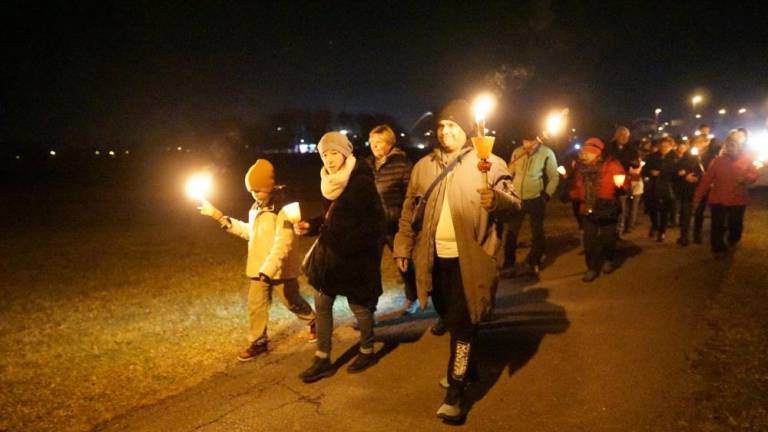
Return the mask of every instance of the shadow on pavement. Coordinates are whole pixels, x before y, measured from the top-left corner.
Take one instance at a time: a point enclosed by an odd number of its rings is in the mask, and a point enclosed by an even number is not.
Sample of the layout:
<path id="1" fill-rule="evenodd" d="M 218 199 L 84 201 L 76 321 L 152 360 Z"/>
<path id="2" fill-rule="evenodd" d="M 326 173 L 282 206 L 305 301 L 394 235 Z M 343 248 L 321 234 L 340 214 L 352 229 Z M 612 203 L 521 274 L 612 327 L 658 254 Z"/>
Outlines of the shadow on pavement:
<path id="1" fill-rule="evenodd" d="M 581 243 L 579 232 L 574 232 L 562 233 L 547 237 L 547 242 L 546 253 L 543 262 L 543 267 L 550 267 L 557 259 L 559 257 L 580 247 Z"/>
<path id="2" fill-rule="evenodd" d="M 565 332 L 570 324 L 566 316 L 565 309 L 561 306 L 548 302 L 549 290 L 545 288 L 536 288 L 526 291 L 521 291 L 499 299 L 493 318 L 481 324 L 478 339 L 475 363 L 477 378 L 467 389 L 466 400 L 468 412 L 476 402 L 481 401 L 499 379 L 504 371 L 510 376 L 527 364 L 537 352 L 542 339 L 548 334 L 559 334 Z"/>

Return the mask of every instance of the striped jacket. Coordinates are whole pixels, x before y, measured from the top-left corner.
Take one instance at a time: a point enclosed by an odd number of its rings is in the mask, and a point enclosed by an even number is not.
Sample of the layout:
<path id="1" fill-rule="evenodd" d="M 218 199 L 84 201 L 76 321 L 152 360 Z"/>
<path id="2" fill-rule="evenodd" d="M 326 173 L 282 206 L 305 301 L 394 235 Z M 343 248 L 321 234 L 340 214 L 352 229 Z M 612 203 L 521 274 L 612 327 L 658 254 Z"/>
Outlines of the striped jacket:
<path id="1" fill-rule="evenodd" d="M 367 158 L 367 161 L 374 173 L 376 186 L 378 193 L 381 198 L 386 216 L 386 232 L 387 236 L 394 236 L 398 229 L 398 224 L 413 165 L 406 155 L 404 151 L 397 147 L 393 147 L 390 153 L 386 157 L 384 162 L 377 170 L 375 157 L 372 155 Z"/>

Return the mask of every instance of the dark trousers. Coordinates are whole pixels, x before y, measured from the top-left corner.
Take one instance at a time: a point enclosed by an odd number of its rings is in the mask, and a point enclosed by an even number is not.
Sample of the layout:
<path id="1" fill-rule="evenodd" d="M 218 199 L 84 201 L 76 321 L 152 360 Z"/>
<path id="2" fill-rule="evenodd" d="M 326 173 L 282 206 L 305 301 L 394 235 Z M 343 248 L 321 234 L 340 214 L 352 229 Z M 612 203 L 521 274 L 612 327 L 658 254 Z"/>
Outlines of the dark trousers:
<path id="1" fill-rule="evenodd" d="M 592 271 L 599 272 L 603 264 L 606 260 L 613 261 L 615 257 L 616 247 L 616 222 L 607 223 L 601 222 L 596 222 L 587 217 L 584 220 L 584 226 L 583 241 L 587 268 Z"/>
<path id="2" fill-rule="evenodd" d="M 701 235 L 703 227 L 704 215 L 707 205 L 708 195 L 705 195 L 694 211 L 693 230 L 693 234 L 695 238 L 701 238 Z"/>
<path id="3" fill-rule="evenodd" d="M 398 270 L 400 274 L 404 284 L 404 291 L 406 299 L 412 302 L 416 301 L 418 297 L 415 279 L 415 267 L 413 261 L 409 259 L 408 268 L 405 273 Z M 386 245 L 389 247 L 390 251 L 393 251 L 393 247 L 394 237 L 388 235 Z"/>
<path id="4" fill-rule="evenodd" d="M 435 257 L 433 272 L 433 287 L 431 293 L 436 310 L 450 333 L 450 355 L 447 370 L 449 386 L 445 402 L 452 405 L 458 402 L 462 395 L 467 383 L 473 353 L 477 329 L 470 318 L 465 297 L 458 258 L 443 258 Z"/>
<path id="5" fill-rule="evenodd" d="M 678 202 L 679 214 L 679 220 L 680 238 L 689 239 L 689 235 L 690 231 L 693 208 L 693 198 L 692 194 L 680 194 Z"/>
<path id="6" fill-rule="evenodd" d="M 526 261 L 531 265 L 539 265 L 543 256 L 546 245 L 546 240 L 544 230 L 544 222 L 546 210 L 546 200 L 542 197 L 532 199 L 523 200 L 521 206 L 521 211 L 513 213 L 509 220 L 509 232 L 506 243 L 505 256 L 505 267 L 513 265 L 516 259 L 517 239 L 525 215 L 529 215 L 528 216 L 532 237 L 532 246 Z"/>
<path id="7" fill-rule="evenodd" d="M 577 200 L 573 200 L 572 202 L 571 200 L 572 211 L 574 215 L 574 217 L 577 222 L 579 230 L 583 230 L 583 216 L 580 211 L 580 207 L 581 203 Z"/>
<path id="8" fill-rule="evenodd" d="M 666 231 L 670 220 L 673 201 L 672 197 L 664 196 L 650 198 L 647 202 L 649 206 L 648 211 L 650 217 L 651 227 L 652 230 L 662 234 Z"/>
<path id="9" fill-rule="evenodd" d="M 743 229 L 743 222 L 746 206 L 729 206 L 713 204 L 710 208 L 712 218 L 711 225 L 711 246 L 713 252 L 723 252 L 727 250 L 729 246 L 734 246 L 740 241 Z M 727 235 L 727 244 L 726 241 L 726 233 Z"/>

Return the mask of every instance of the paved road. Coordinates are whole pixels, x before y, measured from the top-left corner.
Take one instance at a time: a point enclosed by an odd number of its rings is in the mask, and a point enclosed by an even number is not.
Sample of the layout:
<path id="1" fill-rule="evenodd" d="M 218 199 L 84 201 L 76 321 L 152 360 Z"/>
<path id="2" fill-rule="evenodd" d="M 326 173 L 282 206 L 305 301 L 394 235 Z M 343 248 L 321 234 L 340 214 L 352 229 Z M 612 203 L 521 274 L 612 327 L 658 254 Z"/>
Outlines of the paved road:
<path id="1" fill-rule="evenodd" d="M 480 381 L 471 387 L 472 407 L 464 429 L 476 431 L 654 431 L 675 429 L 682 414 L 692 407 L 694 394 L 701 385 L 691 370 L 689 357 L 705 334 L 703 316 L 707 299 L 729 273 L 729 261 L 715 262 L 705 246 L 691 246 L 682 253 L 671 234 L 665 245 L 652 242 L 637 230 L 620 245 L 626 262 L 615 274 L 602 276 L 591 284 L 582 283 L 583 261 L 576 233 L 552 236 L 549 264 L 539 281 L 516 279 L 501 284 L 496 320 L 481 330 Z M 96 428 L 102 431 L 364 431 L 437 430 L 450 429 L 434 417 L 444 393 L 437 383 L 444 373 L 448 352 L 448 336 L 435 337 L 426 330 L 436 317 L 428 313 L 407 321 L 384 323 L 378 329 L 380 364 L 362 374 L 350 375 L 342 367 L 334 377 L 307 386 L 296 377 L 311 362 L 312 346 L 271 354 L 262 360 L 236 366 L 189 390 L 151 406 L 141 408 Z M 348 361 L 354 349 L 356 333 L 346 325 L 337 329 L 334 355 Z M 751 253 L 746 244 L 738 253 Z"/>

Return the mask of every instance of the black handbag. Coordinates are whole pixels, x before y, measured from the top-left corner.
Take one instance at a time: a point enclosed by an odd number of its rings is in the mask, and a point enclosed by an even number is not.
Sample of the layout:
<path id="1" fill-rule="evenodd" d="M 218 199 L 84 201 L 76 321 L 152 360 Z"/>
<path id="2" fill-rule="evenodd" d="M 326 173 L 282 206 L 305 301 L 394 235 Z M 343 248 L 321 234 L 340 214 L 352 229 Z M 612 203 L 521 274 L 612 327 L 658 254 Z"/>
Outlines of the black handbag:
<path id="1" fill-rule="evenodd" d="M 308 251 L 302 262 L 301 268 L 311 285 L 317 288 L 325 285 L 325 271 L 329 257 L 332 253 L 321 241 L 322 234 L 320 234 Z M 331 218 L 336 202 L 334 201 L 329 208 L 325 216 L 323 223 Z"/>

